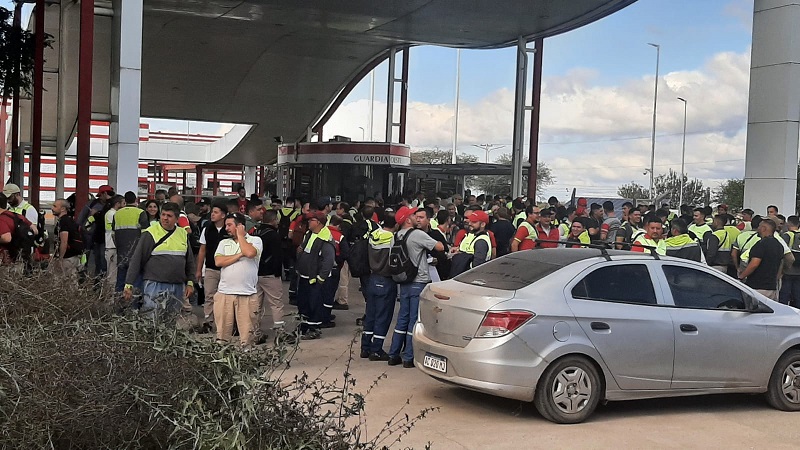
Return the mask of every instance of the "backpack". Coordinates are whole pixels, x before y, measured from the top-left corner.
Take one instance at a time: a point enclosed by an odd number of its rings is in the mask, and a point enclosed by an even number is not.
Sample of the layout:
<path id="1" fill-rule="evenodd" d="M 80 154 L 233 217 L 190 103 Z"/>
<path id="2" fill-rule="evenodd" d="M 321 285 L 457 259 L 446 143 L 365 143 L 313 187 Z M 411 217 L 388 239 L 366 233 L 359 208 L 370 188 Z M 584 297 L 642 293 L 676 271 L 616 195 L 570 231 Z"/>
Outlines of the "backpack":
<path id="1" fill-rule="evenodd" d="M 365 223 L 367 231 L 362 235 L 356 235 L 356 226 L 352 227 L 350 234 L 353 240 L 350 246 L 347 261 L 351 276 L 356 277 L 361 277 L 370 275 L 371 271 L 369 263 L 369 234 L 374 231 L 370 221 Z M 359 225 L 358 230 L 365 231 Z"/>
<path id="2" fill-rule="evenodd" d="M 279 219 L 278 228 L 279 235 L 282 240 L 287 240 L 288 238 L 289 229 L 290 225 L 293 220 L 291 216 L 293 214 L 285 215 L 282 210 L 278 210 Z"/>
<path id="3" fill-rule="evenodd" d="M 41 247 L 44 246 L 47 236 L 45 225 L 45 215 L 41 210 L 37 210 L 37 221 L 36 225 L 38 232 L 34 237 L 34 242 L 37 247 Z M 23 210 L 23 216 L 26 213 L 28 208 L 33 208 L 33 205 L 28 204 Z"/>
<path id="4" fill-rule="evenodd" d="M 18 214 L 5 210 L 4 214 L 12 219 L 14 223 L 14 228 L 9 246 L 12 258 L 24 261 L 29 262 L 32 254 L 32 250 L 35 244 L 35 235 L 24 217 Z"/>
<path id="5" fill-rule="evenodd" d="M 406 242 L 409 236 L 416 229 L 411 229 L 399 240 L 395 239 L 394 243 L 390 249 L 389 258 L 389 271 L 394 281 L 400 284 L 413 282 L 418 273 L 418 268 L 411 259 Z"/>

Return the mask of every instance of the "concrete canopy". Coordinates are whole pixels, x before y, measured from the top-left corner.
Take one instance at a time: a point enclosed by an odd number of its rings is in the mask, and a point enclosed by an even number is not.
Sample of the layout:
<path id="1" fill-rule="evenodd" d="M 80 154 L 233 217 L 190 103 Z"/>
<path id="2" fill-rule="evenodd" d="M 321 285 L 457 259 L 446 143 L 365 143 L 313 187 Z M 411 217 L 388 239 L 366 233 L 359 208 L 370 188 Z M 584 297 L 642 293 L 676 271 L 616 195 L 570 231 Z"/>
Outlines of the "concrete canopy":
<path id="1" fill-rule="evenodd" d="M 286 142 L 298 141 L 323 114 L 346 84 L 372 62 L 385 59 L 391 46 L 411 44 L 429 44 L 465 48 L 496 48 L 514 44 L 519 36 L 530 38 L 551 36 L 591 23 L 633 3 L 635 0 L 495 0 L 476 1 L 449 0 L 144 0 L 141 115 L 145 117 L 251 124 L 253 128 L 237 147 L 219 162 L 254 165 L 275 161 L 277 147 L 272 137 L 283 136 Z M 106 43 L 112 42 L 110 19 L 96 16 L 95 46 L 95 66 L 93 112 L 106 113 L 108 71 L 99 67 L 106 66 Z M 68 122 L 75 117 L 71 114 L 66 114 Z M 61 101 L 73 102 L 74 96 Z"/>

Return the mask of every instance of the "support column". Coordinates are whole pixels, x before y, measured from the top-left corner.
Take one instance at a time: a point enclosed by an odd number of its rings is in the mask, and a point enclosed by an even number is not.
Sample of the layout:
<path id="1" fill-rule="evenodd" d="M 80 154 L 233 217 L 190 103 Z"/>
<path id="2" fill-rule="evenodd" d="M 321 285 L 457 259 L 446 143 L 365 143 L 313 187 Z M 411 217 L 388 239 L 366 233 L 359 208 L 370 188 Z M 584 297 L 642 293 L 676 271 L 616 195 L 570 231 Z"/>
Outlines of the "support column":
<path id="1" fill-rule="evenodd" d="M 527 77 L 527 63 L 528 59 L 527 55 L 526 42 L 523 37 L 519 37 L 517 45 L 517 56 L 514 111 L 512 157 L 512 182 L 511 193 L 514 198 L 521 195 L 522 189 L 522 149 L 524 145 L 524 138 L 525 100 Z"/>
<path id="2" fill-rule="evenodd" d="M 537 183 L 538 151 L 540 116 L 542 67 L 543 51 L 543 38 L 536 38 L 535 43 L 533 71 L 532 90 L 531 117 L 529 143 L 529 160 L 527 196 L 535 199 L 538 193 L 536 192 Z"/>
<path id="3" fill-rule="evenodd" d="M 244 166 L 242 171 L 243 175 L 243 186 L 244 186 L 248 196 L 251 194 L 256 192 L 257 178 L 257 166 Z"/>
<path id="4" fill-rule="evenodd" d="M 385 138 L 385 142 L 390 143 L 392 142 L 393 127 L 394 123 L 393 117 L 394 111 L 394 90 L 395 82 L 396 60 L 396 50 L 393 46 L 390 50 L 388 62 L 388 69 L 387 100 L 386 123 Z"/>
<path id="5" fill-rule="evenodd" d="M 407 116 L 408 90 L 409 71 L 410 51 L 410 47 L 405 47 L 402 51 L 402 59 L 401 92 L 399 122 L 399 137 L 398 142 L 405 144 L 406 142 Z"/>
<path id="6" fill-rule="evenodd" d="M 780 212 L 788 216 L 796 213 L 797 171 L 798 161 L 798 136 L 800 132 L 800 47 L 795 44 L 800 41 L 800 4 L 792 0 L 755 0 L 754 11 L 746 153 L 744 207 L 751 208 L 759 214 L 765 214 L 767 205 L 773 204 L 779 207 Z"/>
<path id="7" fill-rule="evenodd" d="M 80 214 L 81 210 L 88 200 L 89 188 L 91 124 L 93 65 L 94 29 L 94 0 L 81 0 L 80 7 L 80 39 L 79 62 L 78 103 L 77 132 L 76 191 L 76 214 Z"/>
<path id="8" fill-rule="evenodd" d="M 195 175 L 196 179 L 195 194 L 199 200 L 202 195 L 203 185 L 203 166 L 199 164 L 195 166 Z"/>
<path id="9" fill-rule="evenodd" d="M 112 32 L 111 101 L 110 109 L 112 117 L 109 130 L 109 183 L 120 192 L 132 191 L 137 192 L 138 180 L 141 86 L 143 0 L 113 0 L 114 13 Z"/>
<path id="10" fill-rule="evenodd" d="M 12 120 L 10 134 L 11 132 L 11 168 L 10 179 L 12 183 L 17 184 L 24 192 L 24 150 L 19 144 L 19 131 L 20 93 L 18 85 L 13 89 L 12 96 Z M 18 42 L 21 35 L 21 26 L 22 2 L 16 2 L 12 24 L 14 40 Z M 14 57 L 13 78 L 18 79 L 20 74 L 19 54 L 19 50 L 15 50 Z"/>
<path id="11" fill-rule="evenodd" d="M 41 152 L 42 139 L 43 89 L 44 56 L 45 0 L 36 0 L 35 11 L 35 54 L 33 84 L 33 90 L 32 145 L 29 166 L 29 202 L 38 209 L 40 205 Z"/>

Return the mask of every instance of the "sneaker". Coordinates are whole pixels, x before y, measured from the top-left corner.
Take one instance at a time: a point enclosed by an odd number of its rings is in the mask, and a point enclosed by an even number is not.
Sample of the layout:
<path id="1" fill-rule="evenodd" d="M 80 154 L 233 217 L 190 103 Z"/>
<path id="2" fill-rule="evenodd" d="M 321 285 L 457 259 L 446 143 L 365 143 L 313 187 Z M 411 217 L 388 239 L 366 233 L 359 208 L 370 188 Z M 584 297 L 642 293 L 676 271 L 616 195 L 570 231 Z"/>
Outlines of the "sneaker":
<path id="1" fill-rule="evenodd" d="M 336 315 L 332 314 L 331 314 L 329 318 L 329 321 L 333 321 L 336 320 Z"/>
<path id="2" fill-rule="evenodd" d="M 335 304 L 334 302 L 333 309 L 336 310 L 349 310 L 349 305 L 336 302 Z"/>
<path id="3" fill-rule="evenodd" d="M 367 359 L 365 358 L 370 358 L 370 354 L 368 351 L 362 350 L 361 350 L 360 354 L 360 358 Z"/>
<path id="4" fill-rule="evenodd" d="M 369 355 L 369 360 L 372 361 L 389 361 L 389 358 L 390 359 L 388 354 L 384 352 L 379 352 L 381 353 L 373 353 Z"/>
<path id="5" fill-rule="evenodd" d="M 329 328 L 334 328 L 336 325 L 336 323 L 332 321 L 328 321 L 330 322 L 325 322 L 320 325 L 320 328 L 324 328 L 322 329 Z"/>
<path id="6" fill-rule="evenodd" d="M 310 330 L 305 333 L 305 334 L 301 335 L 301 340 L 315 340 L 321 338 L 321 332 L 318 330 Z"/>
<path id="7" fill-rule="evenodd" d="M 414 368 L 415 366 L 413 360 L 411 361 L 403 361 L 402 366 L 403 364 L 403 368 Z"/>
<path id="8" fill-rule="evenodd" d="M 388 365 L 390 366 L 394 366 L 399 365 L 402 363 L 402 359 L 398 356 L 390 356 L 388 359 Z"/>

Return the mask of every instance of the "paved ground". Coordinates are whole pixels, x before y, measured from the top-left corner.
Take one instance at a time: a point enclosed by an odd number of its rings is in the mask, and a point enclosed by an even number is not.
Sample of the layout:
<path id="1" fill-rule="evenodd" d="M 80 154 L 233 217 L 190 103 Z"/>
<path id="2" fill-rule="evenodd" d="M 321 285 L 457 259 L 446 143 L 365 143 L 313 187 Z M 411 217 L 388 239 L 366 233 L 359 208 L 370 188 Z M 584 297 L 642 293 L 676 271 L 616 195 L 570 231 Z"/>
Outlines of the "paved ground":
<path id="1" fill-rule="evenodd" d="M 435 449 L 540 448 L 797 448 L 800 443 L 800 415 L 772 410 L 759 395 L 714 396 L 612 403 L 600 407 L 587 423 L 576 425 L 555 425 L 541 418 L 531 404 L 499 398 L 445 385 L 425 375 L 416 369 L 404 369 L 400 366 L 390 367 L 384 362 L 372 362 L 358 358 L 358 346 L 350 371 L 357 380 L 356 389 L 364 391 L 383 373 L 387 375 L 367 398 L 367 433 L 372 436 L 409 399 L 405 412 L 412 416 L 425 407 L 441 408 L 418 423 L 397 447 L 423 448 L 430 441 Z M 289 375 L 303 371 L 314 377 L 324 372 L 325 379 L 341 379 L 347 360 L 348 344 L 357 331 L 354 320 L 363 313 L 363 300 L 355 283 L 351 288 L 351 310 L 335 311 L 338 327 L 324 330 L 322 340 L 302 342 Z"/>

